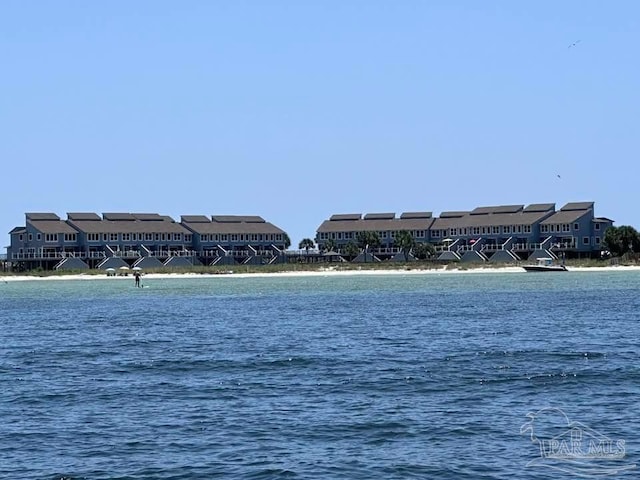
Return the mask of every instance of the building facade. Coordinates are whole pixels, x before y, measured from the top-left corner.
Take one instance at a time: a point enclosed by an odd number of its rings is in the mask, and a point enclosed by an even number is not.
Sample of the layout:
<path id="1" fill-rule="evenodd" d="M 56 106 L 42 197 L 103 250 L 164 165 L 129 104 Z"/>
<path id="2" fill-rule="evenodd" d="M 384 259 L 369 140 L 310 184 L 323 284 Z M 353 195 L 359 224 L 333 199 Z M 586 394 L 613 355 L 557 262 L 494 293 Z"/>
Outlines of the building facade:
<path id="1" fill-rule="evenodd" d="M 274 263 L 280 258 L 285 245 L 286 232 L 258 216 L 184 216 L 179 223 L 170 217 L 154 213 L 105 213 L 101 216 L 95 213 L 68 213 L 66 221 L 53 213 L 26 213 L 25 226 L 16 227 L 10 233 L 10 245 L 7 250 L 7 260 L 16 270 L 31 270 L 39 268 L 43 270 L 124 267 L 149 267 L 252 263 Z"/>
<path id="2" fill-rule="evenodd" d="M 483 206 L 467 211 L 448 211 L 435 218 L 429 212 L 401 214 L 398 218 L 393 214 L 358 214 L 334 215 L 317 228 L 316 241 L 320 247 L 330 239 L 336 246 L 339 252 L 343 252 L 347 244 L 356 240 L 359 231 L 376 231 L 383 244 L 372 252 L 378 260 L 385 260 L 397 255 L 400 249 L 394 243 L 395 234 L 402 230 L 409 231 L 416 242 L 434 244 L 438 259 L 445 261 L 479 261 L 512 262 L 543 256 L 554 258 L 567 257 L 596 256 L 600 254 L 602 240 L 606 229 L 613 225 L 613 220 L 594 216 L 594 202 L 576 202 L 567 204 L 557 211 L 554 203 L 522 205 Z"/>

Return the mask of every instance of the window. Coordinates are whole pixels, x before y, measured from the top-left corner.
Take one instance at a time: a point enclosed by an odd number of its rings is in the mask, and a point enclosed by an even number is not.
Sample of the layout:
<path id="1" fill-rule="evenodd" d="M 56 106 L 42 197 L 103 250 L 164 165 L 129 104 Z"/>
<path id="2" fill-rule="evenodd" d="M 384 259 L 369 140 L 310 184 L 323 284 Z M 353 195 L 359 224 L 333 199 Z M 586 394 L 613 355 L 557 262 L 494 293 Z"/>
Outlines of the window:
<path id="1" fill-rule="evenodd" d="M 182 241 L 182 234 L 180 233 L 174 233 L 174 241 Z"/>
<path id="2" fill-rule="evenodd" d="M 548 233 L 549 231 L 549 226 L 546 224 L 542 224 L 540 227 L 541 234 L 542 233 Z"/>
<path id="3" fill-rule="evenodd" d="M 595 238 L 595 243 L 596 245 L 600 245 L 601 243 L 601 238 L 597 236 Z"/>
<path id="4" fill-rule="evenodd" d="M 435 238 L 439 238 L 440 236 L 440 230 L 433 230 L 432 232 L 432 236 Z"/>
<path id="5" fill-rule="evenodd" d="M 574 230 L 579 230 L 579 225 L 578 223 L 574 223 L 573 226 Z"/>
<path id="6" fill-rule="evenodd" d="M 236 242 L 238 241 L 238 234 L 231 234 L 231 241 Z"/>
<path id="7" fill-rule="evenodd" d="M 159 233 L 155 233 L 154 236 L 156 242 L 160 240 L 160 235 Z"/>
<path id="8" fill-rule="evenodd" d="M 595 223 L 594 228 L 597 231 L 601 230 L 600 229 L 600 225 L 599 223 Z"/>
<path id="9" fill-rule="evenodd" d="M 28 240 L 31 241 L 33 240 L 33 234 L 30 233 L 28 236 Z"/>
<path id="10" fill-rule="evenodd" d="M 50 242 L 48 243 L 57 242 L 58 238 L 58 236 L 57 234 L 53 234 L 47 233 L 49 234 L 45 234 L 45 242 Z"/>
<path id="11" fill-rule="evenodd" d="M 221 241 L 225 241 L 224 242 L 228 241 L 228 234 L 222 234 L 221 237 Z"/>
<path id="12" fill-rule="evenodd" d="M 90 242 L 98 242 L 100 238 L 100 234 L 94 233 L 91 233 L 87 234 L 87 240 Z"/>
<path id="13" fill-rule="evenodd" d="M 41 241 L 42 238 L 41 233 L 38 233 L 37 236 L 37 241 Z"/>
<path id="14" fill-rule="evenodd" d="M 564 233 L 569 232 L 570 232 L 570 225 L 568 224 L 563 224 L 562 226 L 562 230 Z"/>
<path id="15" fill-rule="evenodd" d="M 108 234 L 104 233 L 102 234 L 102 238 L 104 242 L 108 241 Z"/>
<path id="16" fill-rule="evenodd" d="M 500 232 L 500 227 L 498 226 L 494 226 L 492 227 L 491 227 L 493 235 L 494 234 L 499 234 Z"/>
<path id="17" fill-rule="evenodd" d="M 112 241 L 117 241 L 118 239 L 118 234 L 116 233 L 111 233 L 109 237 L 110 237 L 109 240 Z"/>
<path id="18" fill-rule="evenodd" d="M 457 228 L 451 228 L 450 231 L 450 235 L 452 236 L 456 236 L 458 235 L 458 231 Z"/>
<path id="19" fill-rule="evenodd" d="M 590 243 L 590 238 L 585 236 L 584 238 L 583 236 L 583 245 L 589 245 Z"/>
<path id="20" fill-rule="evenodd" d="M 67 242 L 75 242 L 77 238 L 76 234 L 75 233 L 71 233 L 69 234 L 65 234 L 64 237 L 64 241 Z"/>
<path id="21" fill-rule="evenodd" d="M 523 228 L 523 232 L 526 233 L 531 233 L 531 225 L 524 225 Z"/>
<path id="22" fill-rule="evenodd" d="M 131 234 L 127 233 L 123 233 L 122 236 L 122 240 L 125 241 L 131 241 Z"/>
<path id="23" fill-rule="evenodd" d="M 23 236 L 21 233 L 18 237 L 19 241 L 22 242 L 23 240 Z"/>
<path id="24" fill-rule="evenodd" d="M 145 233 L 144 238 L 145 236 L 145 241 L 152 241 L 153 239 L 153 234 L 151 233 Z"/>
<path id="25" fill-rule="evenodd" d="M 480 233 L 480 228 L 478 227 L 473 227 L 472 230 L 472 235 L 479 235 Z"/>
<path id="26" fill-rule="evenodd" d="M 192 235 L 190 234 L 185 234 L 185 241 L 189 243 L 193 242 L 192 241 Z"/>

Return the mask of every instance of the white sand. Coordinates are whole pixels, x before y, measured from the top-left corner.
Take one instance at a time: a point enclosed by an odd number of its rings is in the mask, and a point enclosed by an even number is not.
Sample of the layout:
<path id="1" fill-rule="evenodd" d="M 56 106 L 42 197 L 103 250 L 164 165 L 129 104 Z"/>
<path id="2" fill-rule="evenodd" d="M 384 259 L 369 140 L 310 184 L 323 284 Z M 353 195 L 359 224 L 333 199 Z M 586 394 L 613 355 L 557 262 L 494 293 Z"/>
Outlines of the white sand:
<path id="1" fill-rule="evenodd" d="M 459 269 L 445 267 L 434 269 L 364 269 L 340 270 L 335 267 L 320 268 L 316 270 L 260 273 L 201 274 L 195 273 L 155 273 L 143 274 L 142 279 L 217 278 L 245 278 L 268 277 L 294 277 L 327 276 L 380 275 L 427 275 L 474 274 L 481 273 L 486 274 L 497 273 L 524 273 L 523 267 L 513 266 L 512 267 Z M 0 282 L 31 281 L 82 280 L 96 280 L 129 281 L 133 283 L 135 278 L 131 275 L 125 276 L 108 276 L 104 274 L 75 274 L 75 275 L 29 276 L 0 276 Z M 617 272 L 640 271 L 640 266 L 604 266 L 600 267 L 566 267 L 571 272 Z"/>

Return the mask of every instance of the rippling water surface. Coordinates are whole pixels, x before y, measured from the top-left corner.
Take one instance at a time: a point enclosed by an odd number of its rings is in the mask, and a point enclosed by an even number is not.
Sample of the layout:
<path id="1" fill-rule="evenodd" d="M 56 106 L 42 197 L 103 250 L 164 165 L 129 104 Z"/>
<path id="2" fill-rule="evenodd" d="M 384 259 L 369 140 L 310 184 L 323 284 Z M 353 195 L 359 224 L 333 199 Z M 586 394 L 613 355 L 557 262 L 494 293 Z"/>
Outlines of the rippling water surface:
<path id="1" fill-rule="evenodd" d="M 548 427 L 569 429 L 561 414 L 578 423 L 583 436 L 596 433 L 624 442 L 624 459 L 589 459 L 587 477 L 599 467 L 640 465 L 639 274 L 632 272 L 572 272 L 557 274 L 445 274 L 382 276 L 155 279 L 143 279 L 146 288 L 136 289 L 132 280 L 112 279 L 8 282 L 0 284 L 0 470 L 2 478 L 73 479 L 335 479 L 450 479 L 577 478 L 562 460 L 542 458 L 539 439 L 553 437 L 544 431 L 541 414 L 527 430 L 528 414 L 546 408 Z M 614 478 L 634 478 L 639 470 L 620 470 Z"/>

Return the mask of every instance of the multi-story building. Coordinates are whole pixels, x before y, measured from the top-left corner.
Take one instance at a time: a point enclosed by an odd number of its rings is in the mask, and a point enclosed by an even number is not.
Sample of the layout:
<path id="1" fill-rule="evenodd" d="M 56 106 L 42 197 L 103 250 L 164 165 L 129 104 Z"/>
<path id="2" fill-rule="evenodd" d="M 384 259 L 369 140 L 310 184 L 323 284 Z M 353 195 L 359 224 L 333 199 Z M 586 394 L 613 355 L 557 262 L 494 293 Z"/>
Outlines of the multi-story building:
<path id="1" fill-rule="evenodd" d="M 391 258 L 399 254 L 400 250 L 394 243 L 395 234 L 400 231 L 408 231 L 416 241 L 425 243 L 429 241 L 429 229 L 434 221 L 431 212 L 405 212 L 398 217 L 393 213 L 345 214 L 333 215 L 319 226 L 316 233 L 316 243 L 320 249 L 325 249 L 329 241 L 339 252 L 344 250 L 349 243 L 357 243 L 359 232 L 377 232 L 381 245 L 373 250 L 378 258 Z"/>
<path id="2" fill-rule="evenodd" d="M 333 240 L 339 250 L 356 237 L 358 231 L 376 231 L 384 244 L 372 252 L 379 259 L 389 258 L 400 250 L 393 243 L 393 237 L 396 231 L 408 230 L 416 241 L 434 244 L 440 260 L 512 262 L 539 256 L 549 256 L 553 258 L 561 256 L 573 257 L 598 255 L 605 230 L 614 224 L 611 219 L 594 217 L 594 202 L 567 203 L 557 212 L 553 203 L 522 205 L 483 206 L 469 211 L 443 211 L 439 217 L 433 219 L 430 213 L 403 214 L 397 219 L 394 214 L 344 215 L 334 215 L 328 220 L 323 222 L 318 229 L 316 239 L 320 246 L 329 239 Z"/>
<path id="3" fill-rule="evenodd" d="M 101 216 L 94 213 L 69 213 L 65 221 L 53 213 L 27 213 L 24 227 L 16 227 L 10 233 L 11 240 L 7 252 L 7 260 L 17 269 L 31 270 L 37 268 L 48 270 L 62 268 L 71 269 L 121 267 L 153 267 L 245 262 L 262 263 L 278 261 L 279 255 L 284 249 L 285 232 L 257 216 L 216 216 L 209 218 L 202 216 L 185 216 L 179 224 L 170 217 L 152 213 L 105 213 Z"/>
<path id="4" fill-rule="evenodd" d="M 181 217 L 181 224 L 190 231 L 193 237 L 193 247 L 207 264 L 228 264 L 238 262 L 260 264 L 277 262 L 282 256 L 287 247 L 286 243 L 287 235 L 285 231 L 257 216 L 222 215 L 209 217 L 202 215 L 186 215 Z"/>

